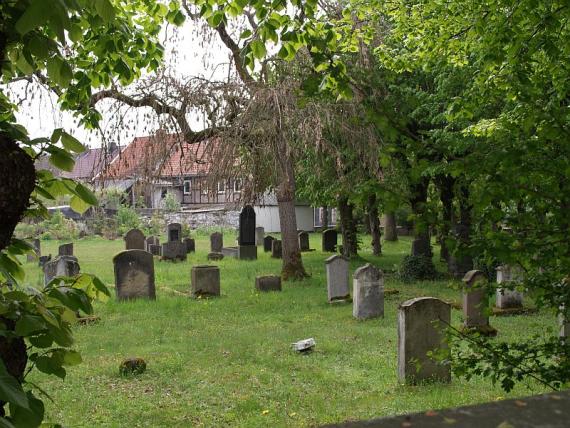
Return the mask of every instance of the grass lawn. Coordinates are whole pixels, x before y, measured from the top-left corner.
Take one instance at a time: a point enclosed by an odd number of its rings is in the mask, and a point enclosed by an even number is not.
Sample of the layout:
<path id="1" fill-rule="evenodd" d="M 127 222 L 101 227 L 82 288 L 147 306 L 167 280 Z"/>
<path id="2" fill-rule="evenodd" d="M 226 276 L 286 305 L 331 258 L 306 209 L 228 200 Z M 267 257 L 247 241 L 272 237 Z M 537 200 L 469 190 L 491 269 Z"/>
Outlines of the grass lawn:
<path id="1" fill-rule="evenodd" d="M 328 305 L 324 261 L 330 254 L 320 253 L 320 234 L 311 234 L 311 247 L 318 251 L 303 254 L 305 266 L 312 276 L 305 281 L 284 283 L 283 292 L 260 294 L 254 291 L 255 275 L 280 273 L 281 261 L 272 259 L 260 247 L 257 261 L 220 260 L 222 294 L 220 298 L 194 300 L 183 294 L 189 291 L 191 265 L 208 263 L 209 239 L 198 234 L 196 254 L 190 254 L 186 262 L 174 263 L 155 260 L 157 300 L 119 303 L 113 298 L 95 307 L 101 323 L 75 327 L 76 347 L 83 355 L 83 364 L 69 369 L 65 381 L 39 373 L 32 374 L 32 381 L 42 386 L 56 401 L 46 403 L 48 411 L 46 421 L 57 422 L 69 427 L 242 426 L 308 426 L 468 404 L 542 392 L 543 388 L 536 384 L 520 385 L 509 395 L 483 378 L 468 382 L 454 378 L 448 386 L 435 384 L 412 387 L 400 385 L 397 379 L 397 305 L 411 297 L 432 296 L 458 300 L 459 294 L 448 280 L 407 284 L 399 283 L 392 274 L 385 277 L 385 287 L 398 289 L 401 293 L 385 297 L 385 318 L 366 321 L 353 320 L 351 304 Z M 95 273 L 109 285 L 114 285 L 112 257 L 124 248 L 124 242 L 90 238 L 75 242 L 75 253 L 84 272 Z M 545 332 L 556 325 L 556 319 L 548 312 L 522 316 L 491 318 L 491 324 L 499 330 L 498 340 L 511 340 Z M 371 257 L 370 238 L 365 235 L 361 259 L 351 261 L 351 272 L 368 261 L 390 271 L 409 250 L 410 241 L 405 238 L 396 243 L 383 243 L 384 256 Z M 122 359 L 131 356 L 145 358 L 149 367 L 143 375 L 133 378 L 119 377 L 118 367 Z M 313 336 L 317 343 L 315 352 L 305 355 L 294 354 L 290 346 L 292 342 Z M 26 263 L 28 282 L 38 285 L 43 279 L 35 263 Z M 57 253 L 57 241 L 42 241 L 42 254 Z M 456 326 L 461 322 L 461 311 L 452 310 L 452 319 Z"/>

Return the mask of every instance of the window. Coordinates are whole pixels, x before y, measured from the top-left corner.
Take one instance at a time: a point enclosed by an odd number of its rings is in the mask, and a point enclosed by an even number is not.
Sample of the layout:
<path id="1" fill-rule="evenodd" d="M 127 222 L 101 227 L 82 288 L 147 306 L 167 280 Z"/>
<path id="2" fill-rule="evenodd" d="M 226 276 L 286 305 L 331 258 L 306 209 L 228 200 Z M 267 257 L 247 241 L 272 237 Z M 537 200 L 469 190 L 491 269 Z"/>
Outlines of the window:
<path id="1" fill-rule="evenodd" d="M 225 182 L 223 181 L 219 181 L 217 184 L 217 190 L 219 194 L 224 193 L 225 193 Z"/>
<path id="2" fill-rule="evenodd" d="M 187 195 L 191 193 L 191 180 L 184 180 L 183 185 L 183 192 L 186 196 Z"/>
<path id="3" fill-rule="evenodd" d="M 167 196 L 167 192 L 168 193 L 166 188 L 162 188 L 161 191 L 161 199 L 163 199 Z"/>
<path id="4" fill-rule="evenodd" d="M 234 192 L 240 192 L 242 188 L 242 184 L 241 179 L 237 179 L 235 180 L 234 181 Z"/>

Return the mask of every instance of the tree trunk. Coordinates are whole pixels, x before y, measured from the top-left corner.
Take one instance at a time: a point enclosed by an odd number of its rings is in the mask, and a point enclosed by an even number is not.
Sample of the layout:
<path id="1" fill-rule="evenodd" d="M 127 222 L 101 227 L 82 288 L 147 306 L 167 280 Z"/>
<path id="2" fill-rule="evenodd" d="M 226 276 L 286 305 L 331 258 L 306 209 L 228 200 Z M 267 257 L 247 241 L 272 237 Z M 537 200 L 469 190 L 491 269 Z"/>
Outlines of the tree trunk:
<path id="1" fill-rule="evenodd" d="M 414 215 L 414 240 L 412 244 L 412 249 L 411 254 L 414 256 L 420 256 L 432 257 L 429 229 L 427 224 L 425 222 L 425 218 L 429 180 L 428 178 L 423 178 L 412 186 L 412 196 L 410 200 L 412 211 Z"/>
<path id="2" fill-rule="evenodd" d="M 341 196 L 338 200 L 338 204 L 341 226 L 341 232 L 343 240 L 342 249 L 342 254 L 346 257 L 357 256 L 357 240 L 356 227 L 353 216 L 353 205 L 349 203 L 347 197 Z"/>
<path id="3" fill-rule="evenodd" d="M 384 240 L 393 242 L 398 240 L 397 230 L 396 217 L 394 211 L 389 211 L 384 214 Z"/>
<path id="4" fill-rule="evenodd" d="M 25 369 L 27 364 L 27 350 L 25 340 L 21 337 L 11 337 L 11 338 L 0 336 L 0 357 L 4 363 L 8 373 L 21 383 L 23 381 Z M 0 322 L 5 325 L 7 331 L 14 331 L 16 321 L 4 317 L 0 317 Z M 6 402 L 0 400 L 0 417 L 5 417 L 5 408 Z"/>
<path id="5" fill-rule="evenodd" d="M 460 187 L 459 202 L 459 221 L 454 227 L 454 232 L 456 243 L 456 248 L 450 256 L 448 262 L 448 270 L 455 278 L 462 278 L 464 274 L 473 268 L 473 261 L 472 256 L 469 252 L 469 247 L 471 235 L 471 222 L 472 224 L 471 213 L 472 207 L 469 202 L 469 191 L 466 185 Z"/>
<path id="6" fill-rule="evenodd" d="M 442 202 L 443 210 L 442 216 L 443 220 L 440 229 L 440 249 L 441 247 L 440 255 L 442 260 L 449 261 L 449 250 L 446 241 L 450 239 L 450 231 L 454 222 L 453 209 L 454 187 L 455 179 L 446 175 L 447 176 L 438 177 L 437 183 L 440 191 L 440 201 Z"/>
<path id="7" fill-rule="evenodd" d="M 371 243 L 373 251 L 373 255 L 377 256 L 381 254 L 381 237 L 379 217 L 378 207 L 375 195 L 370 195 L 368 199 L 368 217 L 372 241 Z"/>
<path id="8" fill-rule="evenodd" d="M 323 206 L 322 209 L 322 230 L 326 230 L 328 228 L 329 224 L 329 217 L 328 208 L 327 206 Z"/>

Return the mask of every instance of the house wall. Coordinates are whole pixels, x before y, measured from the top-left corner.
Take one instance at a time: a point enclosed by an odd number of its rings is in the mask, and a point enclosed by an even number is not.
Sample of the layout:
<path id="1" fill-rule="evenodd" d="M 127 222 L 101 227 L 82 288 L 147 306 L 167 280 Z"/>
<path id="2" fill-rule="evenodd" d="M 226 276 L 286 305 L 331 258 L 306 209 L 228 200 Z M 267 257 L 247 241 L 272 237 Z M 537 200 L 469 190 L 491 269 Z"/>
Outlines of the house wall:
<path id="1" fill-rule="evenodd" d="M 264 228 L 266 233 L 278 233 L 281 231 L 279 218 L 278 207 L 274 205 L 269 206 L 256 206 L 254 207 L 256 214 L 256 225 Z M 296 206 L 296 217 L 298 230 L 310 231 L 314 231 L 313 218 L 313 208 L 308 206 Z"/>

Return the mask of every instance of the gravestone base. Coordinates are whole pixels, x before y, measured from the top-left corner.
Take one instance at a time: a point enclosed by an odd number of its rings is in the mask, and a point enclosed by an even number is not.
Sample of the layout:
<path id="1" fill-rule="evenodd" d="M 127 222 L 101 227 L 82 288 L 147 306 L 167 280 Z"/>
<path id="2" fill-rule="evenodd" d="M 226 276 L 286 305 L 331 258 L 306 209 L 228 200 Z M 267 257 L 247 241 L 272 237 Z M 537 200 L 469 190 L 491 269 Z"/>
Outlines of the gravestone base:
<path id="1" fill-rule="evenodd" d="M 207 259 L 209 260 L 216 261 L 221 260 L 224 258 L 224 254 L 223 254 L 220 252 L 211 252 L 207 255 Z"/>
<path id="2" fill-rule="evenodd" d="M 492 316 L 512 316 L 530 314 L 538 312 L 537 308 L 524 307 L 504 308 L 492 307 Z"/>
<path id="3" fill-rule="evenodd" d="M 236 247 L 223 247 L 220 253 L 224 255 L 224 257 L 238 258 L 238 248 Z"/>
<path id="4" fill-rule="evenodd" d="M 253 245 L 239 245 L 238 248 L 238 259 L 243 260 L 256 260 L 257 258 L 257 246 Z"/>
<path id="5" fill-rule="evenodd" d="M 276 291 L 281 291 L 282 289 L 281 280 L 281 276 L 271 275 L 266 276 L 260 276 L 256 277 L 255 286 L 256 290 L 261 292 Z"/>
<path id="6" fill-rule="evenodd" d="M 463 325 L 459 330 L 464 333 L 469 334 L 478 334 L 482 336 L 489 337 L 495 337 L 498 333 L 496 329 L 490 325 L 468 326 Z"/>
<path id="7" fill-rule="evenodd" d="M 192 266 L 191 275 L 191 295 L 196 298 L 201 297 L 220 296 L 220 269 L 216 266 L 206 265 Z"/>
<path id="8" fill-rule="evenodd" d="M 353 302 L 353 300 L 350 294 L 349 294 L 345 296 L 337 296 L 330 299 L 329 299 L 328 303 L 332 305 L 338 304 L 351 303 Z"/>

